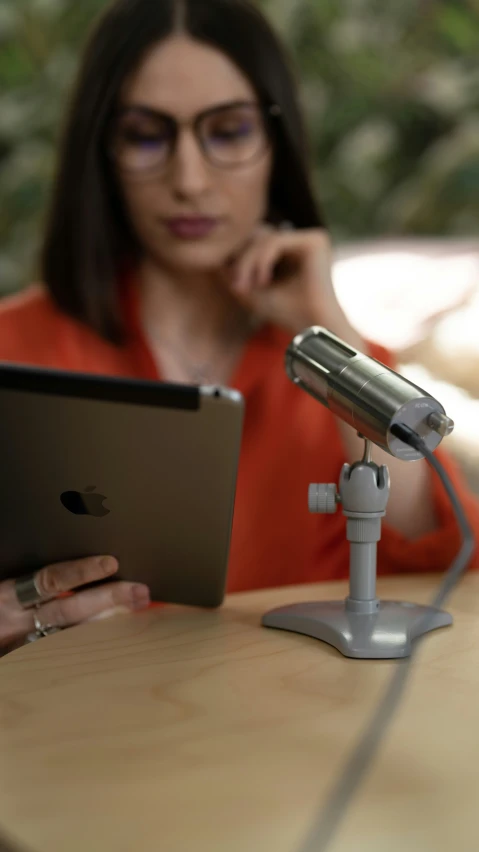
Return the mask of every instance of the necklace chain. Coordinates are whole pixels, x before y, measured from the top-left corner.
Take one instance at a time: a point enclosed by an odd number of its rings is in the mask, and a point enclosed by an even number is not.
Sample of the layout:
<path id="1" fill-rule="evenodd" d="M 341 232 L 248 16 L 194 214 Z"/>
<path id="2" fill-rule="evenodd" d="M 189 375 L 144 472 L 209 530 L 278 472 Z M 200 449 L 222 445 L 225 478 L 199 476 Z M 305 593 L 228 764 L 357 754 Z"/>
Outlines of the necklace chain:
<path id="1" fill-rule="evenodd" d="M 234 363 L 232 356 L 232 341 L 241 341 L 241 349 L 244 344 L 257 329 L 260 324 L 255 318 L 248 324 L 245 335 L 235 335 L 232 330 L 229 340 L 227 334 L 224 335 L 225 345 L 221 359 L 217 356 L 204 361 L 197 362 L 186 356 L 181 345 L 177 345 L 168 338 L 153 331 L 150 326 L 147 330 L 149 338 L 159 351 L 160 359 L 162 350 L 170 354 L 180 369 L 185 375 L 188 381 L 194 384 L 217 384 L 219 380 L 216 374 L 215 366 L 225 360 L 230 360 Z"/>
<path id="2" fill-rule="evenodd" d="M 156 336 L 155 340 L 172 355 L 180 368 L 191 382 L 195 384 L 214 384 L 213 378 L 214 366 L 213 362 L 209 360 L 201 363 L 196 363 L 187 358 L 166 338 Z"/>

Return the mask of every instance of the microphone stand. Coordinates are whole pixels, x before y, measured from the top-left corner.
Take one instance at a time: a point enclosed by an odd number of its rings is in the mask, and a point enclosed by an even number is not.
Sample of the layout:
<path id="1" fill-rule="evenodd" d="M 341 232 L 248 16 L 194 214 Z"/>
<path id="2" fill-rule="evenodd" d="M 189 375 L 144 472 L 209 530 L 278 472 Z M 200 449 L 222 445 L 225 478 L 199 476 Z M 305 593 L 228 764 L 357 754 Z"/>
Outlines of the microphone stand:
<path id="1" fill-rule="evenodd" d="M 352 465 L 344 464 L 339 478 L 339 492 L 334 484 L 314 484 L 309 486 L 309 511 L 315 513 L 334 513 L 339 502 L 347 521 L 347 538 L 350 544 L 350 562 L 349 595 L 344 601 L 305 602 L 277 608 L 265 614 L 262 619 L 263 626 L 291 631 L 319 639 L 335 647 L 345 656 L 359 658 L 397 658 L 410 656 L 412 641 L 421 635 L 435 629 L 452 624 L 452 615 L 433 607 L 404 602 L 382 601 L 376 597 L 377 543 L 381 537 L 381 519 L 385 515 L 389 492 L 389 472 L 386 465 L 378 466 L 372 461 L 370 440 L 365 439 L 364 457 Z"/>

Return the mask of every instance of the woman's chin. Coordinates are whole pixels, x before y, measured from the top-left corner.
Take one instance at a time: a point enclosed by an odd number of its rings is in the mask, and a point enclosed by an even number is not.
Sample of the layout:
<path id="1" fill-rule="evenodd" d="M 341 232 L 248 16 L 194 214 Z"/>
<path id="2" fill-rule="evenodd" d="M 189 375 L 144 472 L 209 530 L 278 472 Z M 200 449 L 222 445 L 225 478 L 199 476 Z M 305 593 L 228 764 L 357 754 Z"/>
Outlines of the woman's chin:
<path id="1" fill-rule="evenodd" d="M 225 266 L 231 254 L 231 248 L 208 245 L 206 241 L 202 243 L 198 241 L 185 241 L 173 250 L 166 252 L 160 256 L 156 255 L 157 262 L 181 274 L 188 273 L 194 274 L 216 272 Z"/>

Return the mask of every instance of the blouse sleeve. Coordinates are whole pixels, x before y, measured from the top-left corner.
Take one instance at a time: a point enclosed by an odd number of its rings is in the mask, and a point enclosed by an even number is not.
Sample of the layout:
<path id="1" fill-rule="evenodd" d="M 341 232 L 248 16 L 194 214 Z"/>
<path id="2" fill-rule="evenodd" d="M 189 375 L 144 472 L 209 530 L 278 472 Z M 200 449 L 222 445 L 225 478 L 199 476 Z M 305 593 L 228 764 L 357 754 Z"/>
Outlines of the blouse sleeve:
<path id="1" fill-rule="evenodd" d="M 438 529 L 413 540 L 408 539 L 387 524 L 387 515 L 382 527 L 382 538 L 378 545 L 378 571 L 384 573 L 442 571 L 449 567 L 461 545 L 461 536 L 455 516 L 448 497 L 436 471 L 430 468 L 431 484 L 435 509 L 438 520 Z M 440 448 L 434 453 L 448 474 L 474 533 L 476 548 L 469 567 L 479 568 L 479 499 L 469 491 L 457 466 L 444 450 Z M 371 356 L 392 369 L 396 369 L 394 356 L 385 348 L 374 343 L 368 343 L 368 351 Z"/>
<path id="2" fill-rule="evenodd" d="M 431 484 L 435 509 L 439 528 L 416 539 L 409 540 L 387 524 L 386 519 L 382 526 L 382 537 L 378 547 L 378 570 L 396 573 L 401 571 L 414 572 L 441 572 L 450 566 L 461 545 L 461 537 L 457 522 L 448 497 L 436 471 L 430 468 Z M 440 448 L 435 454 L 442 464 L 449 476 L 473 531 L 475 542 L 475 551 L 469 567 L 479 569 L 478 547 L 479 539 L 479 500 L 469 492 L 455 464 Z"/>

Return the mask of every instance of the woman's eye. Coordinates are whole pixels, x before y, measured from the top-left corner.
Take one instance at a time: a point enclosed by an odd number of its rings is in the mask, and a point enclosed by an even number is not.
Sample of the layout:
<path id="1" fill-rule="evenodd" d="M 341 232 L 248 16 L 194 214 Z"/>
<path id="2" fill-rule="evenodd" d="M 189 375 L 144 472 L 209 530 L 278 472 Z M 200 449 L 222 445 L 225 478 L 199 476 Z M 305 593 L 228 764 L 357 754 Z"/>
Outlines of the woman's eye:
<path id="1" fill-rule="evenodd" d="M 235 141 L 251 134 L 253 130 L 252 125 L 245 123 L 225 127 L 215 128 L 212 132 L 212 137 L 219 140 L 228 141 Z"/>

